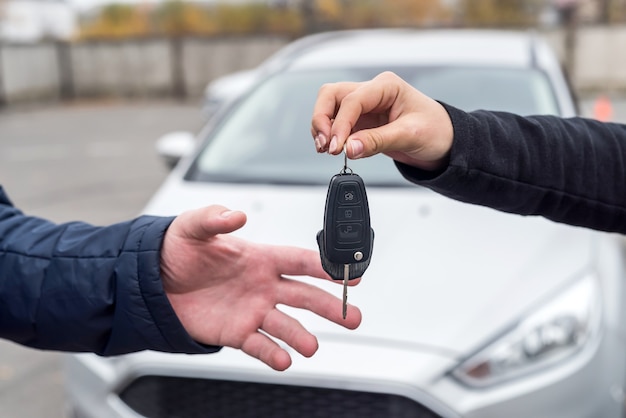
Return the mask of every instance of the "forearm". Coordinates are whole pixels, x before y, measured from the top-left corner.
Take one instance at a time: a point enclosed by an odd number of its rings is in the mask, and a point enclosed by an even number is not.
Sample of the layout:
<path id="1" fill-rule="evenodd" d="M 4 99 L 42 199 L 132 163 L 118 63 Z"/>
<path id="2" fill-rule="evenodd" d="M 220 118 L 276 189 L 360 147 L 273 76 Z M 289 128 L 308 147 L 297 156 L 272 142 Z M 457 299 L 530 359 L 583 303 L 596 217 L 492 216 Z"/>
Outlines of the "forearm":
<path id="1" fill-rule="evenodd" d="M 487 206 L 503 211 L 525 215 L 540 215 L 555 221 L 607 231 L 626 233 L 626 127 L 618 124 L 607 124 L 579 118 L 564 119 L 548 116 L 539 116 L 526 118 L 504 113 L 478 112 L 466 113 L 447 106 L 454 128 L 454 140 L 449 165 L 441 172 L 431 173 L 397 163 L 399 168 L 407 179 L 430 188 L 442 194 L 460 201 Z"/>
<path id="2" fill-rule="evenodd" d="M 106 355 L 120 354 L 146 349 L 177 352 L 209 352 L 215 350 L 196 344 L 185 332 L 162 289 L 159 264 L 159 253 L 163 235 L 172 219 L 145 217 L 106 227 L 97 227 L 77 222 L 59 225 L 38 218 L 26 216 L 11 206 L 0 188 L 0 336 L 31 347 L 67 351 L 88 351 Z"/>

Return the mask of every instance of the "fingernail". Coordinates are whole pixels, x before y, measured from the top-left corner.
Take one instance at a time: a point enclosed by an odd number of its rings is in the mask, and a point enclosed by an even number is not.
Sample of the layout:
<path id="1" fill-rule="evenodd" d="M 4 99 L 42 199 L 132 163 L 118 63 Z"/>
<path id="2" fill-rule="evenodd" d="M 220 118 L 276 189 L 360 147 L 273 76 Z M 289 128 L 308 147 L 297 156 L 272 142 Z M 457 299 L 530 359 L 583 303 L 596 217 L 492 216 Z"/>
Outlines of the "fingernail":
<path id="1" fill-rule="evenodd" d="M 322 147 L 320 143 L 319 137 L 315 137 L 314 140 L 316 148 L 317 151 L 320 152 L 322 151 Z"/>
<path id="2" fill-rule="evenodd" d="M 220 214 L 221 217 L 226 218 L 230 217 L 234 212 L 235 211 L 230 210 L 226 210 Z"/>
<path id="3" fill-rule="evenodd" d="M 320 150 L 324 149 L 327 143 L 327 139 L 325 135 L 322 133 L 318 133 L 317 138 L 317 139 L 319 142 Z"/>
<path id="4" fill-rule="evenodd" d="M 349 145 L 351 149 L 352 153 L 352 158 L 355 158 L 359 157 L 362 153 L 364 148 L 363 144 L 360 140 L 354 139 L 350 139 L 349 141 Z"/>
<path id="5" fill-rule="evenodd" d="M 337 136 L 333 136 L 330 143 L 329 149 L 329 153 L 331 154 L 335 153 L 335 152 L 337 148 Z"/>

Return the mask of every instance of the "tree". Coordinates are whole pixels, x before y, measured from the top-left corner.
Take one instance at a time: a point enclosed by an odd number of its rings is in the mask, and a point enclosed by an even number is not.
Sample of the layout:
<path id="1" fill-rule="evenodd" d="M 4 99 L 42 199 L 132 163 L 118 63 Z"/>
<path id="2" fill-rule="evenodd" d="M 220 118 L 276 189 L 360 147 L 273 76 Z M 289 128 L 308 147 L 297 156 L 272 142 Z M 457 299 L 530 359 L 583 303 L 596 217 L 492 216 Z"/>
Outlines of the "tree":
<path id="1" fill-rule="evenodd" d="M 412 0 L 317 0 L 316 5 L 317 14 L 325 27 L 340 28 L 381 27 L 395 27 L 420 26 L 438 24 L 448 19 L 449 11 L 439 0 L 422 0 L 418 1 Z"/>
<path id="2" fill-rule="evenodd" d="M 99 16 L 93 21 L 83 25 L 81 29 L 81 38 L 121 38 L 143 36 L 150 32 L 150 26 L 149 17 L 145 14 L 141 13 L 138 9 L 130 5 L 112 4 L 103 8 Z"/>
<path id="3" fill-rule="evenodd" d="M 384 2 L 385 6 L 382 10 L 385 14 L 388 25 L 395 26 L 418 26 L 428 25 L 440 22 L 446 15 L 446 9 L 439 0 L 422 0 L 418 1 L 410 0 L 388 0 Z"/>
<path id="4" fill-rule="evenodd" d="M 536 25 L 541 3 L 539 0 L 461 0 L 459 6 L 462 22 L 469 26 L 512 26 L 516 27 L 523 26 L 532 26 Z"/>
<path id="5" fill-rule="evenodd" d="M 155 19 L 158 33 L 164 33 L 168 35 L 177 37 L 187 35 L 211 34 L 216 32 L 217 28 L 212 21 L 208 12 L 203 7 L 180 0 L 168 0 L 156 10 Z"/>

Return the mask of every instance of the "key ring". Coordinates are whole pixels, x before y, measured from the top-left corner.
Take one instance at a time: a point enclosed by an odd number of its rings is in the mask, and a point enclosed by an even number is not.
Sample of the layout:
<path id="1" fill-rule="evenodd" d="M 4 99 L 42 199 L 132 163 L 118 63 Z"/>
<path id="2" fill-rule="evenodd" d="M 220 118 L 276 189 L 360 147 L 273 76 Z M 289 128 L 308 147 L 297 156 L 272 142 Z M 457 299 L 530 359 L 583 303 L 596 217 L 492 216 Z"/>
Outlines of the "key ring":
<path id="1" fill-rule="evenodd" d="M 353 170 L 347 166 L 347 162 L 348 160 L 347 156 L 347 152 L 346 148 L 347 144 L 346 142 L 343 147 L 344 159 L 344 166 L 342 170 L 341 169 L 340 174 L 352 174 L 353 172 Z"/>

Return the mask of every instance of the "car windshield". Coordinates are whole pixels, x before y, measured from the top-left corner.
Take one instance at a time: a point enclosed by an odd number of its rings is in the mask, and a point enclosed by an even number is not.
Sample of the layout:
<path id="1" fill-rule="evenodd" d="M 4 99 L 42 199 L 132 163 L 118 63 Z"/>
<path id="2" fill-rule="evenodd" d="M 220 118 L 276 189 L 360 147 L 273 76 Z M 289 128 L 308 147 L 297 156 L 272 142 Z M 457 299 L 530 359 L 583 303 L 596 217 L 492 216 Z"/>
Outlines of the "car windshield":
<path id="1" fill-rule="evenodd" d="M 343 157 L 316 153 L 310 131 L 310 124 L 313 106 L 320 86 L 325 83 L 350 80 L 355 81 L 367 80 L 382 72 L 382 68 L 356 68 L 307 71 L 289 71 L 278 73 L 267 79 L 236 104 L 210 133 L 205 145 L 186 177 L 190 180 L 232 182 L 286 184 L 326 184 L 331 176 L 343 169 Z M 433 98 L 466 110 L 486 109 L 508 111 L 519 114 L 558 114 L 558 108 L 552 89 L 544 73 L 533 69 L 432 67 L 428 68 L 394 68 L 395 72 L 416 87 Z M 348 162 L 349 167 L 362 176 L 367 185 L 406 185 L 390 159 L 383 156 Z"/>

